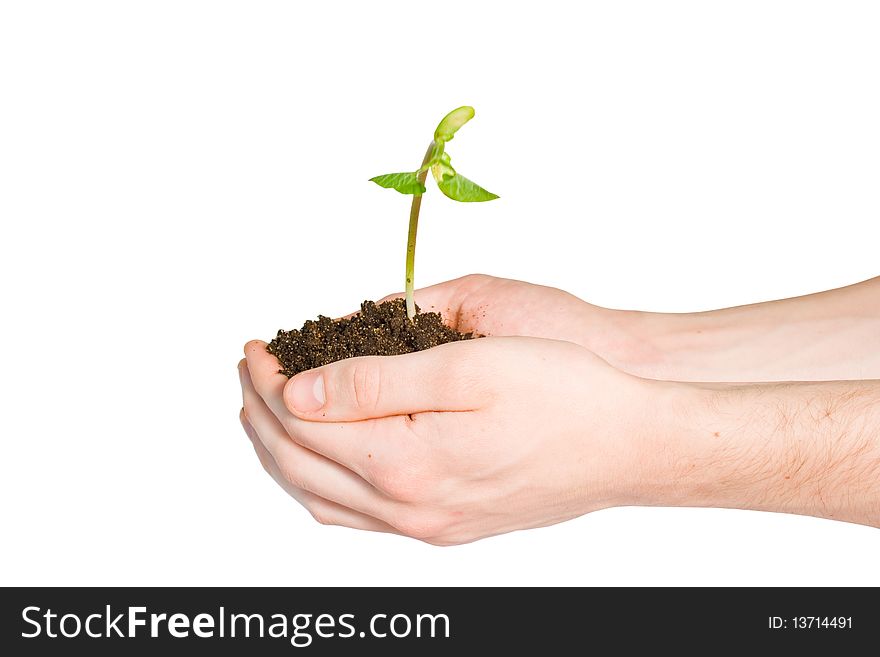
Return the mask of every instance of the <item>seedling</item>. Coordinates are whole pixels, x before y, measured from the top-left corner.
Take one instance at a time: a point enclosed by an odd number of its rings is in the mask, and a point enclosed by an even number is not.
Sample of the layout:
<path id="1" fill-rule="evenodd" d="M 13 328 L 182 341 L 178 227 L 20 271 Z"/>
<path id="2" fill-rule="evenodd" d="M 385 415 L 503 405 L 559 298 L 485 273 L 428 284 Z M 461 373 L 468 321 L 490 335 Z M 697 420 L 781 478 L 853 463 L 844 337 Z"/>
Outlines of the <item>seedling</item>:
<path id="1" fill-rule="evenodd" d="M 415 317 L 414 290 L 414 264 L 417 230 L 422 196 L 426 191 L 425 183 L 430 169 L 439 189 L 449 198 L 461 202 L 478 202 L 494 200 L 499 197 L 456 172 L 451 165 L 450 156 L 445 150 L 446 143 L 452 140 L 456 131 L 473 117 L 475 112 L 471 106 L 462 106 L 452 111 L 444 117 L 435 130 L 434 137 L 427 150 L 420 167 L 415 172 L 395 173 L 376 176 L 370 180 L 385 188 L 394 189 L 400 193 L 413 196 L 410 213 L 407 245 L 405 291 L 407 316 L 411 320 Z"/>
<path id="2" fill-rule="evenodd" d="M 432 172 L 440 190 L 451 199 L 463 202 L 475 202 L 492 200 L 498 197 L 457 173 L 453 168 L 445 148 L 458 129 L 474 116 L 474 108 L 466 106 L 451 111 L 439 124 L 419 168 L 412 172 L 387 174 L 370 179 L 383 187 L 394 189 L 403 194 L 412 195 L 406 261 L 405 301 L 397 299 L 377 304 L 366 300 L 358 313 L 336 320 L 323 316 L 305 322 L 300 330 L 279 331 L 266 350 L 278 359 L 281 373 L 287 377 L 346 358 L 364 356 L 384 356 L 411 353 L 443 344 L 480 337 L 447 324 L 439 312 L 424 312 L 417 315 L 413 297 L 415 248 L 419 214 L 428 171 Z M 405 310 L 409 321 L 400 321 Z"/>

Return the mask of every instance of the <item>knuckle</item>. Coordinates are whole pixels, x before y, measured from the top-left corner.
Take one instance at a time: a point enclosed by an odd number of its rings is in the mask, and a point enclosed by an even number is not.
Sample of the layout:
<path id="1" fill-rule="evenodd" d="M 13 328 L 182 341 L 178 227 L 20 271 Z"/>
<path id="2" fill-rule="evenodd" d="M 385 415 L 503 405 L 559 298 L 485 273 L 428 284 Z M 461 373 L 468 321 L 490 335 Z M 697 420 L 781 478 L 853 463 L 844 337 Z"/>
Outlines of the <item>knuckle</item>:
<path id="1" fill-rule="evenodd" d="M 288 460 L 284 460 L 278 463 L 279 470 L 285 481 L 295 488 L 302 490 L 308 490 L 305 480 L 296 464 L 292 463 Z"/>
<path id="2" fill-rule="evenodd" d="M 266 461 L 266 458 L 259 452 L 254 447 L 254 451 L 257 455 L 257 459 L 260 463 L 260 465 L 263 469 L 266 474 L 271 476 L 272 472 L 272 469 Z"/>
<path id="3" fill-rule="evenodd" d="M 312 517 L 319 525 L 328 526 L 335 524 L 324 509 L 314 508 L 309 510 Z"/>
<path id="4" fill-rule="evenodd" d="M 406 481 L 400 472 L 395 468 L 384 466 L 372 466 L 370 476 L 375 487 L 393 499 L 404 500 L 405 494 L 402 498 L 401 494 L 406 492 L 410 487 L 410 482 Z"/>
<path id="5" fill-rule="evenodd" d="M 281 423 L 288 437 L 295 443 L 304 447 L 308 447 L 307 442 L 303 436 L 301 422 L 298 418 L 292 417 L 286 417 Z"/>
<path id="6" fill-rule="evenodd" d="M 393 499 L 404 502 L 417 503 L 425 500 L 434 482 L 431 474 L 425 466 L 409 464 L 395 467 L 381 466 L 375 467 L 371 473 L 374 486 Z"/>
<path id="7" fill-rule="evenodd" d="M 409 511 L 400 515 L 393 524 L 396 529 L 406 536 L 422 541 L 429 542 L 442 533 L 444 529 L 444 524 L 428 513 L 416 511 Z"/>
<path id="8" fill-rule="evenodd" d="M 451 547 L 461 545 L 467 541 L 437 537 L 430 537 L 422 540 L 423 542 L 436 547 Z"/>
<path id="9" fill-rule="evenodd" d="M 352 395 L 352 401 L 357 409 L 365 411 L 372 411 L 378 407 L 381 392 L 382 374 L 380 369 L 373 359 L 357 360 L 353 365 L 351 373 Z"/>
<path id="10" fill-rule="evenodd" d="M 262 453 L 254 445 L 254 450 L 262 468 L 266 473 L 271 475 L 272 471 L 269 463 L 266 456 Z"/>

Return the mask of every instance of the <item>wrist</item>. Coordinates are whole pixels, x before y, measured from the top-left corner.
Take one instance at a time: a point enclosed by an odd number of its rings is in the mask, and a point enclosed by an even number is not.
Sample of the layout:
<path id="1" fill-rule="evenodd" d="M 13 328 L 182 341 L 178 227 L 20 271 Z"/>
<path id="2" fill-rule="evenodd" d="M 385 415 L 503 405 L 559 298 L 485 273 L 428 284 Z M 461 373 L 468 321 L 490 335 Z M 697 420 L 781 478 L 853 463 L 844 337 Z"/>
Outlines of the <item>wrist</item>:
<path id="1" fill-rule="evenodd" d="M 710 507 L 804 512 L 803 508 L 794 508 L 798 487 L 803 481 L 805 472 L 792 477 L 786 459 L 787 449 L 796 438 L 793 426 L 797 418 L 787 416 L 784 407 L 789 401 L 775 396 L 777 386 L 761 384 L 692 383 L 656 381 L 654 395 L 658 402 L 654 443 L 648 447 L 654 456 L 652 474 L 645 489 L 644 504 L 657 506 Z M 773 508 L 772 498 L 778 494 L 786 497 L 792 508 L 786 509 Z"/>
<path id="2" fill-rule="evenodd" d="M 722 401 L 746 387 L 723 384 L 699 384 L 646 379 L 639 379 L 643 404 L 636 405 L 635 413 L 641 418 L 631 468 L 630 486 L 632 495 L 630 504 L 639 506 L 726 507 L 742 508 L 747 505 L 743 499 L 747 465 L 745 457 L 756 452 L 751 446 L 752 436 L 746 431 L 743 416 Z"/>
<path id="3" fill-rule="evenodd" d="M 755 342 L 756 336 L 766 334 L 767 330 L 733 311 L 701 313 L 660 313 L 613 310 L 593 307 L 591 317 L 585 324 L 589 333 L 584 345 L 621 370 L 644 378 L 677 381 L 708 381 L 769 380 L 766 371 L 768 361 L 779 360 L 785 349 L 785 343 L 780 344 L 767 356 L 756 356 L 763 351 Z M 749 378 L 739 375 L 745 368 L 750 372 Z M 748 352 L 743 351 L 742 345 L 751 345 Z"/>
<path id="4" fill-rule="evenodd" d="M 700 384 L 676 382 L 656 382 L 658 401 L 655 441 L 650 448 L 655 456 L 653 474 L 646 499 L 646 504 L 663 506 L 718 507 L 736 506 L 732 500 L 724 494 L 728 487 L 736 488 L 737 468 L 727 469 L 738 453 L 749 451 L 741 432 L 733 429 L 741 419 L 719 411 L 719 396 L 727 394 L 729 390 L 725 384 Z"/>
<path id="5" fill-rule="evenodd" d="M 648 379 L 618 372 L 625 382 L 613 396 L 620 402 L 620 407 L 608 409 L 612 424 L 608 427 L 612 432 L 611 449 L 618 455 L 617 466 L 609 473 L 608 486 L 610 506 L 684 506 L 699 490 L 687 476 L 690 469 L 684 462 L 694 456 L 687 427 L 688 419 L 701 404 L 702 390 L 691 384 Z"/>
<path id="6" fill-rule="evenodd" d="M 695 359 L 687 352 L 695 347 L 694 336 L 702 336 L 702 340 L 706 342 L 708 326 L 695 327 L 690 315 L 679 315 L 608 309 L 587 304 L 584 336 L 581 344 L 600 356 L 614 367 L 635 376 L 652 379 L 679 380 L 691 380 L 694 368 L 689 361 Z"/>
<path id="7" fill-rule="evenodd" d="M 697 456 L 690 425 L 693 417 L 706 401 L 706 390 L 692 384 L 632 377 L 636 388 L 630 399 L 634 400 L 629 409 L 628 440 L 625 444 L 629 446 L 627 468 L 628 476 L 624 478 L 627 496 L 625 506 L 693 506 L 692 502 L 701 495 L 702 485 L 695 475 L 692 465 Z"/>

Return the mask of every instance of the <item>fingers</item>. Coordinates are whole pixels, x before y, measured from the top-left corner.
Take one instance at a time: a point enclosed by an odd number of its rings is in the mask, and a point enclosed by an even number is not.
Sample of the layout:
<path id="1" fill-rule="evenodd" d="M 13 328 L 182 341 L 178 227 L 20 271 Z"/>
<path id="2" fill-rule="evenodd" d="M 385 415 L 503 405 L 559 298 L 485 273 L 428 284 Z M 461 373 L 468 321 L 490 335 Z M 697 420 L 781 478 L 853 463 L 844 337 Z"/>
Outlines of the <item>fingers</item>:
<path id="1" fill-rule="evenodd" d="M 430 411 L 465 411 L 479 409 L 489 398 L 489 382 L 479 367 L 480 353 L 476 346 L 487 339 L 451 343 L 414 353 L 397 356 L 351 358 L 298 374 L 287 382 L 283 390 L 285 406 L 289 412 L 305 420 L 331 422 L 344 422 Z"/>
<path id="2" fill-rule="evenodd" d="M 283 402 L 282 393 L 288 378 L 279 372 L 280 365 L 276 357 L 267 351 L 267 343 L 259 340 L 254 340 L 247 343 L 244 349 L 247 365 L 246 369 L 258 394 L 262 397 L 279 419 L 283 420 L 290 414 Z"/>
<path id="3" fill-rule="evenodd" d="M 265 447 L 242 409 L 240 416 L 240 420 L 245 432 L 250 440 L 261 464 L 266 472 L 292 497 L 305 507 L 319 524 L 342 526 L 369 531 L 400 534 L 395 529 L 386 523 L 361 513 L 352 510 L 308 492 L 296 488 L 284 479 L 274 459 Z"/>
<path id="4" fill-rule="evenodd" d="M 241 375 L 245 413 L 261 442 L 278 466 L 282 479 L 297 489 L 305 491 L 367 515 L 383 520 L 395 517 L 398 505 L 352 471 L 294 442 L 289 436 L 279 420 L 258 394 L 247 368 L 241 368 Z"/>
<path id="5" fill-rule="evenodd" d="M 386 418 L 370 419 L 359 422 L 311 422 L 291 416 L 284 424 L 288 434 L 297 444 L 322 455 L 346 467 L 374 485 L 377 467 L 393 467 L 396 463 L 413 461 L 426 452 L 424 443 L 407 424 L 413 422 L 405 416 L 394 416 Z"/>
<path id="6" fill-rule="evenodd" d="M 247 436 L 250 440 L 257 456 L 263 468 L 276 482 L 286 492 L 303 505 L 307 492 L 296 488 L 286 481 L 282 477 L 276 463 L 271 455 L 262 443 L 259 437 L 247 417 L 244 408 L 242 408 L 239 416 L 240 422 Z"/>
<path id="7" fill-rule="evenodd" d="M 344 466 L 371 483 L 377 463 L 389 464 L 405 459 L 414 459 L 424 446 L 416 440 L 404 417 L 381 418 L 357 423 L 334 424 L 309 422 L 299 418 L 289 412 L 282 399 L 282 390 L 287 378 L 277 373 L 278 366 L 275 357 L 265 351 L 264 343 L 256 341 L 245 346 L 248 358 L 240 368 L 243 390 L 251 386 L 276 416 L 287 435 L 281 437 L 285 441 L 293 441 Z M 263 440 L 271 440 L 275 434 L 270 434 Z"/>
<path id="8" fill-rule="evenodd" d="M 431 543 L 446 517 L 426 503 L 438 493 L 439 477 L 429 458 L 412 458 L 403 437 L 409 434 L 411 444 L 419 444 L 417 433 L 439 434 L 439 430 L 429 431 L 408 428 L 406 423 L 430 428 L 441 414 L 424 414 L 416 424 L 404 417 L 385 418 L 380 421 L 337 423 L 301 421 L 288 413 L 292 421 L 308 431 L 307 440 L 328 451 L 333 443 L 331 431 L 351 432 L 349 441 L 354 451 L 358 444 L 376 444 L 376 453 L 368 453 L 363 476 L 295 442 L 275 414 L 259 395 L 245 364 L 240 371 L 246 417 L 257 440 L 256 451 L 267 470 L 311 510 L 323 523 L 340 524 L 378 531 L 390 531 Z M 394 426 L 405 427 L 401 433 L 380 438 L 385 430 Z M 373 427 L 374 435 L 363 435 L 363 427 Z"/>

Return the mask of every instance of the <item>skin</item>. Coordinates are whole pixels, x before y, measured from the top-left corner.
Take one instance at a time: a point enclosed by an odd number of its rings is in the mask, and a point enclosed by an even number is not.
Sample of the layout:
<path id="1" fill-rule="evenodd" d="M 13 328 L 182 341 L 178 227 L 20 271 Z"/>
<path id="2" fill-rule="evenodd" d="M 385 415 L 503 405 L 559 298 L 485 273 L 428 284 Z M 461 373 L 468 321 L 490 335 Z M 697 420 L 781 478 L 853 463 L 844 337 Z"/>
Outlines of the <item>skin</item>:
<path id="1" fill-rule="evenodd" d="M 241 421 L 265 470 L 321 523 L 402 534 L 439 545 L 459 544 L 510 531 L 553 524 L 603 508 L 625 505 L 712 506 L 796 513 L 880 526 L 880 295 L 880 279 L 808 297 L 689 315 L 670 315 L 616 311 L 593 306 L 559 290 L 484 276 L 470 276 L 415 292 L 420 308 L 440 311 L 454 327 L 490 336 L 402 356 L 349 359 L 300 374 L 288 381 L 262 341 L 249 342 L 239 367 L 244 399 Z"/>

